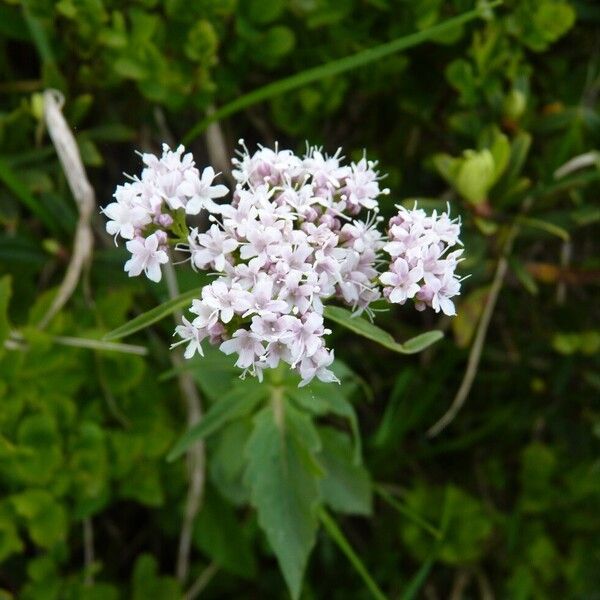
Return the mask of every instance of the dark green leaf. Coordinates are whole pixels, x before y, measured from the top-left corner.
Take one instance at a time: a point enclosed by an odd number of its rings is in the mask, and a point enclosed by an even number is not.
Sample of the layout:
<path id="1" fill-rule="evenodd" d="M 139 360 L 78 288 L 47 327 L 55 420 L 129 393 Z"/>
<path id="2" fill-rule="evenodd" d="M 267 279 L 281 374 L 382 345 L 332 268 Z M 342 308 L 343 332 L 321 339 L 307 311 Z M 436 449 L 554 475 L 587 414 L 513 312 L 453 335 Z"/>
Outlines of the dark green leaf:
<path id="1" fill-rule="evenodd" d="M 333 510 L 349 514 L 370 515 L 372 510 L 372 487 L 369 474 L 364 467 L 355 463 L 350 438 L 345 434 L 330 428 L 323 427 L 318 430 L 322 445 L 318 458 L 325 471 L 325 476 L 320 482 L 320 488 L 323 499 Z"/>
<path id="2" fill-rule="evenodd" d="M 108 341 L 123 338 L 149 326 L 159 321 L 168 316 L 177 310 L 189 305 L 193 299 L 199 296 L 199 290 L 191 290 L 181 294 L 175 298 L 171 299 L 156 307 L 136 317 L 130 321 L 105 335 L 104 339 Z"/>
<path id="3" fill-rule="evenodd" d="M 283 399 L 278 397 L 273 406 L 260 412 L 255 421 L 255 426 L 246 448 L 247 466 L 245 478 L 251 492 L 251 501 L 257 511 L 259 521 L 276 556 L 292 597 L 296 600 L 300 595 L 302 580 L 309 555 L 315 543 L 318 523 L 316 509 L 319 497 L 318 480 L 320 473 L 315 457 L 320 445 L 318 435 L 309 418 L 287 405 L 283 408 Z"/>

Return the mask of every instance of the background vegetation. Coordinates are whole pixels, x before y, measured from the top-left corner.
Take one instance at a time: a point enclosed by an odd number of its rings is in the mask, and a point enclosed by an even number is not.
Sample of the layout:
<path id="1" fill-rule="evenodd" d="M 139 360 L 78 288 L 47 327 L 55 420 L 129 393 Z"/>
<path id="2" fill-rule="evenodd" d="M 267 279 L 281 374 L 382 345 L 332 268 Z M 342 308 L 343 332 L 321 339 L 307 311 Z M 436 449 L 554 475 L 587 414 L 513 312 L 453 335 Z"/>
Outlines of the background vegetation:
<path id="1" fill-rule="evenodd" d="M 591 0 L 507 0 L 459 26 L 429 32 L 431 27 L 474 8 L 472 0 L 4 0 L 0 1 L 0 371 L 0 598 L 36 599 L 193 598 L 282 598 L 288 595 L 273 549 L 295 596 L 315 536 L 301 594 L 303 598 L 369 598 L 382 592 L 391 598 L 600 598 L 600 490 L 599 263 L 597 251 L 600 180 L 600 6 Z M 157 150 L 161 142 L 186 140 L 200 165 L 210 162 L 206 136 L 195 124 L 215 109 L 237 101 L 220 127 L 230 155 L 237 140 L 302 148 L 306 139 L 357 158 L 365 147 L 389 176 L 389 215 L 398 201 L 450 207 L 463 217 L 467 281 L 453 321 L 403 308 L 378 315 L 377 324 L 401 341 L 432 327 L 445 330 L 445 338 L 417 357 L 403 356 L 338 327 L 333 340 L 345 384 L 294 393 L 294 382 L 279 381 L 288 403 L 289 471 L 265 482 L 265 438 L 273 433 L 268 417 L 249 414 L 265 399 L 217 354 L 194 362 L 190 371 L 206 410 L 225 398 L 244 397 L 250 407 L 206 438 L 206 487 L 201 510 L 194 521 L 188 574 L 175 573 L 190 477 L 184 460 L 166 462 L 166 455 L 187 427 L 186 407 L 168 347 L 174 320 L 167 318 L 125 340 L 148 348 L 147 355 L 76 347 L 70 338 L 95 340 L 168 298 L 167 287 L 124 276 L 122 251 L 102 234 L 102 216 L 94 210 L 95 251 L 72 299 L 44 328 L 39 326 L 70 260 L 78 212 L 44 123 L 42 91 L 59 88 L 99 205 L 106 205 L 123 172 L 138 171 L 134 149 Z M 356 68 L 332 62 L 416 32 L 430 38 Z M 294 542 L 277 548 L 271 528 L 290 525 L 278 507 L 291 496 L 301 516 L 293 522 Z M 469 363 L 475 379 L 462 407 L 444 429 L 435 425 L 455 399 Z M 284 92 L 283 78 L 322 65 L 306 84 Z M 182 291 L 199 285 L 192 271 L 180 274 Z M 376 584 L 342 550 L 348 542 Z M 270 84 L 259 103 L 243 95 Z"/>

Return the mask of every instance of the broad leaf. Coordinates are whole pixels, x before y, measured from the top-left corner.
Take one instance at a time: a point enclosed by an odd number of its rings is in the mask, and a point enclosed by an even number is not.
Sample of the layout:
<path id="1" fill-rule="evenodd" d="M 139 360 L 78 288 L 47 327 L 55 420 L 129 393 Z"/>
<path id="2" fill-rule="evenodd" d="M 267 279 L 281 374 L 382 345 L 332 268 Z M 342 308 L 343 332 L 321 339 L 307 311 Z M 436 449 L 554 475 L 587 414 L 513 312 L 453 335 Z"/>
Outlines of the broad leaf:
<path id="1" fill-rule="evenodd" d="M 284 405 L 280 398 L 278 404 L 263 410 L 255 419 L 255 426 L 246 448 L 247 466 L 245 479 L 251 491 L 251 501 L 258 514 L 258 519 L 276 556 L 292 597 L 296 600 L 300 595 L 302 579 L 309 555 L 315 543 L 318 524 L 316 512 L 319 495 L 318 479 L 321 474 L 315 455 L 320 446 L 319 437 L 310 419 L 289 405 Z"/>
<path id="2" fill-rule="evenodd" d="M 325 470 L 325 476 L 320 482 L 320 489 L 324 502 L 336 511 L 349 514 L 370 515 L 372 510 L 372 487 L 369 474 L 364 467 L 354 463 L 352 445 L 348 436 L 341 432 L 328 427 L 324 427 L 319 429 L 322 448 L 318 457 Z"/>
<path id="3" fill-rule="evenodd" d="M 324 313 L 325 317 L 347 328 L 361 336 L 376 342 L 389 349 L 402 354 L 412 354 L 420 352 L 439 340 L 443 337 L 443 332 L 436 330 L 430 331 L 419 335 L 403 343 L 397 343 L 390 334 L 363 318 L 359 317 L 354 317 L 351 312 L 340 307 L 332 306 L 326 306 Z"/>
<path id="4" fill-rule="evenodd" d="M 252 385 L 240 384 L 214 403 L 200 421 L 182 436 L 168 455 L 167 460 L 172 461 L 180 456 L 193 444 L 217 431 L 227 423 L 235 419 L 243 417 L 251 413 L 256 407 L 260 401 L 265 399 L 267 388 L 258 384 Z"/>
<path id="5" fill-rule="evenodd" d="M 146 312 L 139 315 L 130 321 L 105 335 L 103 339 L 110 340 L 121 339 L 153 324 L 168 316 L 177 310 L 189 305 L 193 299 L 198 297 L 199 293 L 198 289 L 193 289 L 181 294 L 175 298 L 171 299 L 156 307 Z"/>
<path id="6" fill-rule="evenodd" d="M 347 419 L 351 429 L 355 444 L 354 457 L 354 464 L 360 464 L 362 451 L 361 440 L 356 413 L 353 406 L 348 398 L 354 389 L 354 385 L 343 380 L 340 386 L 316 381 L 302 388 L 292 387 L 287 390 L 287 394 L 302 408 L 316 415 L 321 416 L 331 413 L 338 415 Z"/>
<path id="7" fill-rule="evenodd" d="M 249 502 L 249 492 L 243 480 L 245 465 L 244 449 L 252 432 L 252 420 L 249 416 L 242 419 L 238 419 L 227 424 L 214 436 L 214 440 L 211 439 L 209 468 L 211 480 L 223 497 L 236 506 L 241 506 Z"/>

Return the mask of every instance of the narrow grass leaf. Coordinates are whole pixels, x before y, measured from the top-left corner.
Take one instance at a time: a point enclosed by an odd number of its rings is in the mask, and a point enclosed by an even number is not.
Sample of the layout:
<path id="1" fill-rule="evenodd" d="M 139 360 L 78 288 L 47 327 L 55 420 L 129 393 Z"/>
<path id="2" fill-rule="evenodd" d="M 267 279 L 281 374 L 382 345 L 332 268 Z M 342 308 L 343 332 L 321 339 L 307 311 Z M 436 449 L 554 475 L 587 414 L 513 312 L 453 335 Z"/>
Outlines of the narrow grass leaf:
<path id="1" fill-rule="evenodd" d="M 187 306 L 193 299 L 199 296 L 198 290 L 195 289 L 181 294 L 175 298 L 171 299 L 152 309 L 139 315 L 130 321 L 110 332 L 104 336 L 104 340 L 108 341 L 123 338 L 143 329 L 159 321 L 168 316 L 177 310 Z"/>
<path id="2" fill-rule="evenodd" d="M 52 214 L 44 204 L 32 194 L 28 188 L 19 178 L 10 166 L 4 160 L 0 159 L 0 179 L 19 201 L 44 223 L 53 233 L 57 232 L 56 222 Z"/>
<path id="3" fill-rule="evenodd" d="M 317 81 L 364 66 L 390 55 L 421 44 L 479 17 L 483 15 L 484 7 L 480 7 L 426 29 L 368 49 L 363 50 L 355 54 L 311 68 L 291 76 L 266 85 L 244 95 L 227 104 L 198 122 L 183 138 L 183 143 L 188 144 L 203 132 L 209 124 L 227 117 L 255 104 Z M 501 3 L 501 1 L 486 3 L 485 10 L 489 9 Z"/>
<path id="4" fill-rule="evenodd" d="M 415 337 L 403 343 L 397 343 L 390 334 L 363 318 L 359 317 L 353 317 L 351 312 L 340 307 L 332 306 L 325 307 L 324 314 L 326 318 L 343 326 L 361 336 L 376 342 L 385 347 L 393 351 L 403 354 L 413 354 L 421 351 L 443 338 L 443 333 L 437 330 L 426 332 Z"/>
<path id="5" fill-rule="evenodd" d="M 386 491 L 386 489 L 381 485 L 375 485 L 375 492 L 392 507 L 400 513 L 422 528 L 437 539 L 441 539 L 441 532 L 407 506 L 399 501 Z"/>
<path id="6" fill-rule="evenodd" d="M 523 225 L 538 229 L 555 236 L 558 237 L 564 241 L 570 241 L 570 235 L 567 230 L 555 224 L 532 217 L 518 217 L 517 221 Z"/>
<path id="7" fill-rule="evenodd" d="M 352 547 L 335 521 L 325 509 L 321 508 L 319 512 L 320 520 L 329 535 L 348 559 L 371 593 L 376 600 L 387 600 L 386 596 L 380 589 Z"/>

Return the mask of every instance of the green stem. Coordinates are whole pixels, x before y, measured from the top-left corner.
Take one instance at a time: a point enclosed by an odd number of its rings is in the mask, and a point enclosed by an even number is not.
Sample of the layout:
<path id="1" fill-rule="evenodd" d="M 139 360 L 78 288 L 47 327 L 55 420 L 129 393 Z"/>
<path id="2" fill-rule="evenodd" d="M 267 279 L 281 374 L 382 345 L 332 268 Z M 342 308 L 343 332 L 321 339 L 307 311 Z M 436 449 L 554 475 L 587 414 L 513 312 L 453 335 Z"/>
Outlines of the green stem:
<path id="1" fill-rule="evenodd" d="M 356 571 L 360 576 L 373 596 L 377 600 L 388 600 L 386 596 L 381 590 L 371 576 L 359 557 L 355 552 L 339 527 L 335 521 L 323 507 L 319 511 L 319 517 L 321 522 L 332 539 L 346 556 Z"/>
<path id="2" fill-rule="evenodd" d="M 439 540 L 442 536 L 441 532 L 425 520 L 419 515 L 400 502 L 386 491 L 384 487 L 380 485 L 376 485 L 374 488 L 375 492 L 391 506 L 418 525 L 434 537 Z"/>

